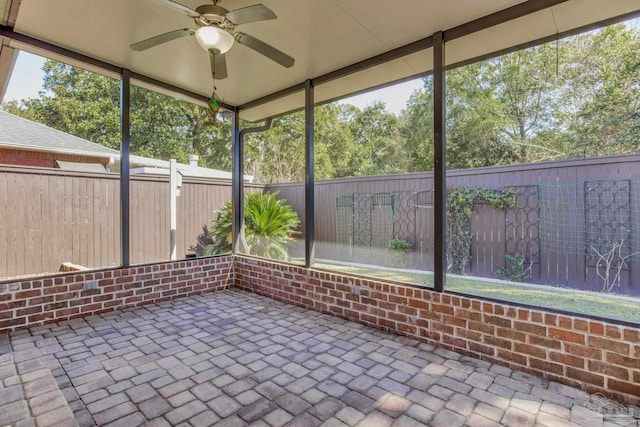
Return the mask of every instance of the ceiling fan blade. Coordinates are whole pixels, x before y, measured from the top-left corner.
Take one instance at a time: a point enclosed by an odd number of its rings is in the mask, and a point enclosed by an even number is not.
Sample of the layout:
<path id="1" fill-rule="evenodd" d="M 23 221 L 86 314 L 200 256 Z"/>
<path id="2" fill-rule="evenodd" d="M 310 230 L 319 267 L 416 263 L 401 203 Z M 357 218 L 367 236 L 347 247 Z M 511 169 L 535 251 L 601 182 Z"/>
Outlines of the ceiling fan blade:
<path id="1" fill-rule="evenodd" d="M 172 40 L 193 34 L 195 30 L 187 29 L 179 29 L 156 36 L 130 45 L 130 49 L 137 51 L 143 51 L 153 47 L 167 42 Z"/>
<path id="2" fill-rule="evenodd" d="M 236 33 L 237 39 L 238 42 L 258 52 L 286 68 L 291 68 L 294 64 L 295 60 L 291 57 L 279 50 L 247 34 L 241 33 Z"/>
<path id="3" fill-rule="evenodd" d="M 240 25 L 252 22 L 276 19 L 277 17 L 273 11 L 262 4 L 258 4 L 231 11 L 224 16 L 235 25 Z"/>
<path id="4" fill-rule="evenodd" d="M 169 7 L 182 13 L 190 17 L 194 18 L 200 16 L 197 12 L 179 3 L 175 2 L 171 0 L 152 0 L 155 2 L 163 5 L 164 6 Z"/>
<path id="5" fill-rule="evenodd" d="M 210 57 L 212 76 L 214 80 L 219 80 L 227 78 L 227 71 L 226 58 L 224 54 L 218 54 L 214 51 L 210 49 Z"/>

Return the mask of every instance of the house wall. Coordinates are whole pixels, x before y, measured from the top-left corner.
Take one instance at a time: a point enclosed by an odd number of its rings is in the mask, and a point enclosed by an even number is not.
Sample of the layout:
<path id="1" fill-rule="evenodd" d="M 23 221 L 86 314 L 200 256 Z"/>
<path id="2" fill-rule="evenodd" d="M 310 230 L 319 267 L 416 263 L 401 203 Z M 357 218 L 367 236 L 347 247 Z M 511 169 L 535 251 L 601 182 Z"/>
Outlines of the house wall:
<path id="1" fill-rule="evenodd" d="M 640 329 L 584 317 L 565 315 L 475 298 L 458 296 L 410 286 L 360 278 L 343 274 L 332 273 L 239 256 L 235 262 L 236 286 L 285 302 L 348 319 L 396 333 L 413 337 L 440 347 L 569 385 L 582 388 L 591 393 L 600 392 L 619 401 L 636 405 L 640 404 Z"/>
<path id="2" fill-rule="evenodd" d="M 106 167 L 109 162 L 109 158 L 102 158 L 86 156 L 82 156 L 59 153 L 52 153 L 36 151 L 31 151 L 0 148 L 0 164 L 53 168 L 55 160 L 85 163 L 99 163 Z"/>
<path id="3" fill-rule="evenodd" d="M 234 278 L 231 255 L 218 257 L 163 263 L 129 268 L 65 274 L 53 277 L 33 278 L 26 280 L 0 283 L 0 334 L 19 328 L 66 320 L 145 304 L 154 303 L 182 296 L 193 295 L 216 290 L 232 285 Z M 97 281 L 97 290 L 82 291 L 86 281 Z"/>

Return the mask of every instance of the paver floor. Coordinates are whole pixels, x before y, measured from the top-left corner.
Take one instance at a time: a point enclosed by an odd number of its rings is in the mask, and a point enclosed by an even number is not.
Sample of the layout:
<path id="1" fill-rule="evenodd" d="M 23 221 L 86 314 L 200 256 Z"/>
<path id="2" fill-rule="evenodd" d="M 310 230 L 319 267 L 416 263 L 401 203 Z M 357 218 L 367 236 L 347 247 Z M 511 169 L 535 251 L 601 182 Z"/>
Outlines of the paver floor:
<path id="1" fill-rule="evenodd" d="M 423 426 L 590 426 L 638 426 L 638 408 L 624 407 L 575 389 L 344 320 L 284 304 L 257 295 L 232 289 L 104 315 L 23 330 L 0 339 L 0 424 L 33 425 L 33 417 L 39 424 L 134 426 L 138 425 L 223 426 Z M 58 406 L 23 401 L 9 389 L 50 372 L 76 419 L 68 420 Z M 9 407 L 20 406 L 21 414 L 5 411 Z M 41 417 L 48 411 L 59 418 Z"/>

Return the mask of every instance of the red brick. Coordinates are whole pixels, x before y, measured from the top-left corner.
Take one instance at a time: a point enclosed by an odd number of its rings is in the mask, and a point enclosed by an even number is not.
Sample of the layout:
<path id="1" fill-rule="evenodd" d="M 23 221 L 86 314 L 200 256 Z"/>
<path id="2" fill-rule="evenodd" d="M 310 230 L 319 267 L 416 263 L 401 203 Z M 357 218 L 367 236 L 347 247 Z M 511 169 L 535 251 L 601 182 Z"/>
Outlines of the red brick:
<path id="1" fill-rule="evenodd" d="M 493 314 L 493 308 L 494 308 L 493 304 L 487 302 L 483 302 L 482 305 L 482 311 L 485 313 Z"/>
<path id="2" fill-rule="evenodd" d="M 478 343 L 472 342 L 468 342 L 468 346 L 469 350 L 479 353 L 488 355 L 492 356 L 495 355 L 496 349 L 492 347 Z"/>
<path id="3" fill-rule="evenodd" d="M 455 328 L 455 335 L 459 337 L 465 338 L 469 340 L 480 342 L 481 342 L 482 338 L 483 335 L 479 332 L 473 331 L 466 328 Z"/>
<path id="4" fill-rule="evenodd" d="M 433 304 L 433 310 L 437 313 L 442 313 L 452 315 L 454 311 L 452 307 L 448 305 L 438 304 Z"/>
<path id="5" fill-rule="evenodd" d="M 42 306 L 32 306 L 30 307 L 16 310 L 16 316 L 20 317 L 22 316 L 26 316 L 35 314 L 40 313 L 44 310 Z"/>
<path id="6" fill-rule="evenodd" d="M 543 313 L 538 311 L 531 311 L 530 314 L 530 318 L 533 323 L 543 323 Z"/>
<path id="7" fill-rule="evenodd" d="M 445 336 L 444 337 L 444 342 L 448 344 L 450 344 L 455 347 L 462 348 L 466 348 L 467 341 L 463 339 L 459 338 L 452 337 L 452 336 L 447 335 Z"/>
<path id="8" fill-rule="evenodd" d="M 550 351 L 549 356 L 550 360 L 556 362 L 566 365 L 572 366 L 576 368 L 583 369 L 585 368 L 585 359 L 581 357 L 564 353 L 554 351 Z"/>
<path id="9" fill-rule="evenodd" d="M 545 360 L 541 360 L 533 358 L 529 358 L 529 366 L 532 368 L 547 372 L 553 373 L 559 375 L 563 375 L 563 365 Z"/>
<path id="10" fill-rule="evenodd" d="M 604 335 L 604 331 L 605 331 L 604 325 L 600 322 L 592 321 L 589 325 L 589 330 L 591 334 L 598 335 Z"/>
<path id="11" fill-rule="evenodd" d="M 508 338 L 515 341 L 526 342 L 527 335 L 525 333 L 516 331 L 512 329 L 504 328 L 495 328 L 495 332 L 498 337 L 504 338 Z"/>
<path id="12" fill-rule="evenodd" d="M 573 323 L 571 318 L 560 316 L 558 319 L 557 323 L 559 328 L 564 329 L 573 329 Z"/>
<path id="13" fill-rule="evenodd" d="M 529 344 L 544 347 L 551 349 L 560 349 L 562 345 L 560 341 L 556 339 L 552 339 L 535 335 L 529 335 Z"/>
<path id="14" fill-rule="evenodd" d="M 543 359 L 547 358 L 547 353 L 546 349 L 540 347 L 532 346 L 527 344 L 515 342 L 514 345 L 514 351 L 518 353 Z"/>
<path id="15" fill-rule="evenodd" d="M 606 362 L 632 369 L 640 369 L 640 358 L 634 357 L 628 357 L 620 355 L 616 353 L 606 352 Z"/>
<path id="16" fill-rule="evenodd" d="M 614 377 L 625 381 L 630 379 L 629 369 L 623 367 L 615 366 L 602 362 L 591 360 L 589 360 L 588 365 L 588 369 L 590 372 L 599 373 L 608 376 Z"/>
<path id="17" fill-rule="evenodd" d="M 511 319 L 503 318 L 504 317 L 485 315 L 484 317 L 484 321 L 489 324 L 501 327 L 510 328 L 512 327 Z"/>
<path id="18" fill-rule="evenodd" d="M 28 299 L 28 298 L 37 297 L 41 296 L 42 291 L 39 289 L 34 289 L 36 290 L 21 291 L 16 293 L 14 297 L 15 300 Z"/>
<path id="19" fill-rule="evenodd" d="M 640 344 L 640 329 L 635 329 L 625 328 L 624 331 L 624 335 L 623 333 L 624 340 Z"/>
<path id="20" fill-rule="evenodd" d="M 636 383 L 632 383 L 623 381 L 619 381 L 614 379 L 608 379 L 607 383 L 607 387 L 613 390 L 619 391 L 629 395 L 637 397 L 640 396 L 640 384 Z"/>
<path id="21" fill-rule="evenodd" d="M 569 343 L 565 343 L 564 348 L 565 352 L 590 359 L 598 360 L 602 360 L 603 355 L 603 351 L 601 349 Z"/>
<path id="22" fill-rule="evenodd" d="M 511 340 L 499 338 L 494 336 L 490 336 L 486 335 L 484 341 L 487 344 L 495 347 L 499 347 L 507 350 L 511 350 L 513 347 L 513 343 Z"/>
<path id="23" fill-rule="evenodd" d="M 26 324 L 26 317 L 21 317 L 17 318 L 18 317 L 6 320 L 1 320 L 0 323 L 0 331 L 6 328 L 14 327 L 24 325 Z"/>
<path id="24" fill-rule="evenodd" d="M 589 322 L 585 320 L 576 318 L 573 321 L 573 328 L 576 330 L 585 332 L 589 330 Z"/>
<path id="25" fill-rule="evenodd" d="M 482 332 L 489 335 L 493 335 L 495 332 L 495 327 L 491 325 L 481 322 L 468 321 L 467 325 L 469 329 Z"/>
<path id="26" fill-rule="evenodd" d="M 614 340 L 607 339 L 590 336 L 589 338 L 588 345 L 595 348 L 599 348 L 604 350 L 616 352 L 622 354 L 629 354 L 630 350 L 630 345 L 626 343 Z"/>
<path id="27" fill-rule="evenodd" d="M 567 367 L 566 376 L 577 380 L 587 384 L 591 384 L 600 387 L 604 387 L 604 377 L 598 374 L 578 369 L 571 367 Z"/>
<path id="28" fill-rule="evenodd" d="M 497 354 L 498 358 L 516 363 L 522 366 L 526 366 L 527 359 L 524 355 L 518 354 L 510 351 L 499 349 Z"/>
<path id="29" fill-rule="evenodd" d="M 476 321 L 481 321 L 482 316 L 481 313 L 469 310 L 459 308 L 455 310 L 455 314 L 457 317 L 471 320 Z"/>
<path id="30" fill-rule="evenodd" d="M 605 333 L 607 337 L 617 339 L 623 338 L 622 337 L 621 327 L 610 325 L 606 325 L 605 329 Z"/>
<path id="31" fill-rule="evenodd" d="M 566 330 L 554 328 L 555 327 L 549 327 L 549 337 L 558 339 L 565 342 L 570 342 L 580 344 L 585 344 L 585 335 L 583 334 Z"/>
<path id="32" fill-rule="evenodd" d="M 430 306 L 428 302 L 421 300 L 413 299 L 409 299 L 408 302 L 408 306 L 416 308 L 426 310 L 430 310 Z"/>
<path id="33" fill-rule="evenodd" d="M 520 331 L 537 335 L 543 336 L 547 337 L 547 328 L 541 325 L 533 323 L 527 323 L 518 321 L 514 321 L 514 329 Z"/>

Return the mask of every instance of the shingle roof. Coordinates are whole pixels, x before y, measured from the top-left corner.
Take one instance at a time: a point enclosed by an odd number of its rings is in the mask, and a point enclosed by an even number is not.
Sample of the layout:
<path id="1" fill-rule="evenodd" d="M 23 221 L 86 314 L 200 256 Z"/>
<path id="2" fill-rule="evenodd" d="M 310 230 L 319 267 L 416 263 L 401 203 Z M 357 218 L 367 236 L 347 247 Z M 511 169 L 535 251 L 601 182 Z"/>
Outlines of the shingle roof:
<path id="1" fill-rule="evenodd" d="M 102 158 L 109 157 L 119 157 L 119 152 L 110 148 L 103 146 L 46 126 L 11 114 L 0 110 L 0 148 L 12 148 L 37 151 L 86 155 Z"/>

